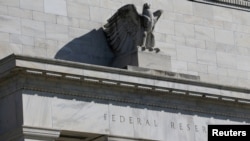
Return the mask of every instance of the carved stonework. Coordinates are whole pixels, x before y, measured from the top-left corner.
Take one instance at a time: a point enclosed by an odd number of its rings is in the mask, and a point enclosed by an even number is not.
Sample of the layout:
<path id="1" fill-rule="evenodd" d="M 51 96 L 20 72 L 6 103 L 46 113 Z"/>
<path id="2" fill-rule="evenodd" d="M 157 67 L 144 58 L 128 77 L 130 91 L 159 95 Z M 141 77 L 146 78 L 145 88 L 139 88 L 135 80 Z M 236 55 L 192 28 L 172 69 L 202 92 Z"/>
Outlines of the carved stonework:
<path id="1" fill-rule="evenodd" d="M 135 6 L 131 4 L 126 5 L 122 7 L 108 20 L 108 24 L 104 25 L 104 31 L 106 35 L 109 44 L 115 55 L 115 57 L 112 63 L 112 66 L 122 68 L 126 67 L 127 65 L 131 65 L 138 66 L 138 59 L 137 52 L 139 46 L 143 50 L 147 50 L 151 51 L 155 50 L 157 52 L 161 51 L 158 48 L 154 48 L 155 45 L 155 41 L 153 33 L 155 25 L 162 13 L 162 10 L 158 10 L 154 12 L 151 12 L 149 4 L 145 3 L 143 7 L 142 15 L 138 13 Z"/>

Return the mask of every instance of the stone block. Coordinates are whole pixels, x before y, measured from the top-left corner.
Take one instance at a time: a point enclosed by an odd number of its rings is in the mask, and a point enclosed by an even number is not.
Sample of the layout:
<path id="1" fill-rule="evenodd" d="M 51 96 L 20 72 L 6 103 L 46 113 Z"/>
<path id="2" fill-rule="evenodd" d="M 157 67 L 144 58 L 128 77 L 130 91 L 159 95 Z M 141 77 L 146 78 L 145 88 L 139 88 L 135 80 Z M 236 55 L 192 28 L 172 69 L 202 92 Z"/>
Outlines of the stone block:
<path id="1" fill-rule="evenodd" d="M 92 1 L 88 1 L 88 4 L 92 6 L 100 6 L 101 1 L 99 0 L 90 0 Z"/>
<path id="2" fill-rule="evenodd" d="M 12 54 L 12 52 L 10 48 L 9 47 L 9 42 L 2 42 L 1 40 L 0 45 L 1 43 L 0 47 L 0 51 L 1 49 L 0 54 L 0 59 L 1 59 L 11 54 Z"/>
<path id="3" fill-rule="evenodd" d="M 44 21 L 50 23 L 56 23 L 56 15 L 48 14 L 41 12 L 33 11 L 33 20 L 40 21 Z"/>
<path id="4" fill-rule="evenodd" d="M 239 53 L 239 49 L 233 45 L 226 44 L 220 43 L 216 43 L 216 51 L 219 52 L 224 52 L 232 54 L 236 54 L 235 55 Z"/>
<path id="5" fill-rule="evenodd" d="M 29 36 L 20 35 L 16 34 L 10 34 L 10 42 L 13 43 L 19 44 L 26 45 L 34 46 L 34 38 Z"/>
<path id="6" fill-rule="evenodd" d="M 232 31 L 242 32 L 246 33 L 250 33 L 250 26 L 246 25 L 243 25 L 230 22 L 224 22 L 224 29 Z"/>
<path id="7" fill-rule="evenodd" d="M 161 42 L 166 42 L 166 34 L 162 33 L 154 32 L 155 40 Z"/>
<path id="8" fill-rule="evenodd" d="M 214 41 L 214 29 L 212 28 L 203 26 L 195 25 L 195 38 L 198 39 L 203 40 Z"/>
<path id="9" fill-rule="evenodd" d="M 178 46 L 177 44 L 176 48 L 177 54 L 177 59 L 182 61 L 191 62 L 197 62 L 196 48 L 183 46 Z"/>
<path id="10" fill-rule="evenodd" d="M 157 48 L 158 46 L 161 50 L 161 52 L 162 54 L 171 56 L 171 59 L 176 59 L 177 58 L 177 54 L 175 44 L 173 43 L 166 43 L 158 42 L 157 44 Z"/>
<path id="11" fill-rule="evenodd" d="M 246 47 L 239 47 L 237 48 L 238 52 L 238 55 L 245 55 L 249 56 L 250 54 L 250 48 Z"/>
<path id="12" fill-rule="evenodd" d="M 213 11 L 213 7 L 211 5 L 200 3 L 193 3 L 193 9 L 194 9 L 193 13 L 195 16 L 209 19 L 213 19 L 213 15 L 214 15 Z"/>
<path id="13" fill-rule="evenodd" d="M 36 57 L 47 57 L 46 50 L 46 48 L 36 48 L 33 46 L 31 46 L 23 45 L 22 50 L 22 54 L 24 55 Z M 32 66 L 35 68 L 38 68 L 38 66 L 30 64 Z"/>
<path id="14" fill-rule="evenodd" d="M 11 16 L 23 18 L 30 19 L 32 19 L 32 11 L 31 10 L 27 10 L 14 7 L 8 7 L 8 14 Z"/>
<path id="15" fill-rule="evenodd" d="M 232 22 L 233 20 L 233 10 L 229 9 L 230 8 L 226 8 L 215 6 L 214 5 L 213 10 L 214 15 L 213 15 L 215 20 L 223 21 Z"/>
<path id="16" fill-rule="evenodd" d="M 44 0 L 44 9 L 45 13 L 55 14 L 56 15 L 60 15 L 67 16 L 67 11 L 66 0 Z"/>
<path id="17" fill-rule="evenodd" d="M 237 61 L 236 59 L 237 65 L 237 69 L 239 70 L 248 71 L 249 73 L 250 69 L 250 62 L 249 61 L 250 57 L 248 56 L 237 56 Z"/>
<path id="18" fill-rule="evenodd" d="M 193 15 L 180 14 L 176 13 L 178 14 L 175 14 L 175 21 L 181 22 L 185 23 L 194 24 L 202 25 L 204 21 L 204 19 L 200 17 L 193 16 Z"/>
<path id="19" fill-rule="evenodd" d="M 235 43 L 237 46 L 241 46 L 248 47 L 249 49 L 250 39 L 249 41 L 250 37 L 250 34 L 243 33 L 237 32 L 235 32 Z"/>
<path id="20" fill-rule="evenodd" d="M 171 60 L 170 56 L 166 55 L 158 54 L 148 52 L 144 52 L 140 51 L 138 53 L 138 59 L 139 67 L 148 68 L 159 70 L 170 70 L 171 68 L 171 63 L 170 59 Z"/>
<path id="21" fill-rule="evenodd" d="M 0 33 L 0 41 L 9 42 L 9 33 L 1 32 Z"/>
<path id="22" fill-rule="evenodd" d="M 90 31 L 86 29 L 77 28 L 74 28 L 70 27 L 69 30 L 69 37 L 76 38 L 84 35 Z"/>
<path id="23" fill-rule="evenodd" d="M 200 72 L 204 73 L 208 73 L 208 66 L 204 64 L 190 63 L 189 62 L 187 66 L 188 70 L 189 71 Z"/>
<path id="24" fill-rule="evenodd" d="M 46 49 L 46 53 L 48 58 L 54 58 L 56 55 L 58 51 L 59 50 L 61 49 L 57 46 L 54 46 Z"/>
<path id="25" fill-rule="evenodd" d="M 174 6 L 172 5 L 174 5 L 174 1 L 172 0 L 160 0 L 156 1 L 155 0 L 151 1 L 152 10 L 153 9 L 162 9 L 167 12 L 165 14 L 169 13 L 169 11 L 173 11 L 174 10 Z"/>
<path id="26" fill-rule="evenodd" d="M 19 1 L 21 0 L 0 0 L 0 5 L 6 5 L 10 6 L 19 7 Z"/>
<path id="27" fill-rule="evenodd" d="M 56 23 L 59 24 L 68 26 L 72 27 L 76 27 L 79 28 L 80 26 L 80 21 L 76 18 L 67 17 L 63 16 L 57 16 L 56 19 Z"/>
<path id="28" fill-rule="evenodd" d="M 185 46 L 186 40 L 186 38 L 185 37 L 173 36 L 171 37 L 174 44 L 175 43 L 176 45 L 180 45 Z"/>
<path id="29" fill-rule="evenodd" d="M 239 86 L 245 88 L 249 88 L 250 83 L 249 79 L 239 79 L 238 84 Z M 245 95 L 245 97 L 246 97 L 246 96 Z"/>
<path id="30" fill-rule="evenodd" d="M 11 52 L 13 52 L 15 54 L 22 54 L 22 45 L 20 44 L 10 43 L 9 46 L 11 50 Z"/>
<path id="31" fill-rule="evenodd" d="M 44 10 L 44 0 L 36 0 L 36 2 L 33 1 L 35 0 L 20 0 L 20 7 L 24 9 L 34 10 L 35 11 L 39 11 L 43 12 Z"/>
<path id="32" fill-rule="evenodd" d="M 177 21 L 176 18 L 177 20 L 176 15 L 179 15 L 173 12 L 168 11 L 167 9 L 163 8 L 162 10 L 164 11 L 164 14 L 162 14 L 160 19 L 164 20 Z M 157 9 L 161 9 L 160 7 L 156 7 L 158 8 L 154 8 Z"/>
<path id="33" fill-rule="evenodd" d="M 116 10 L 124 5 L 123 4 L 122 2 L 118 0 L 114 1 L 106 0 L 101 0 L 100 3 L 100 7 L 106 8 L 109 9 Z"/>
<path id="34" fill-rule="evenodd" d="M 231 54 L 222 52 L 216 52 L 217 56 L 216 59 L 217 57 L 217 65 L 221 67 L 231 68 L 235 68 L 237 67 L 236 58 L 237 60 L 236 55 Z"/>
<path id="35" fill-rule="evenodd" d="M 227 70 L 228 76 L 241 79 L 247 79 L 248 78 L 248 74 L 249 72 L 248 71 L 244 71 L 235 69 L 229 69 Z"/>
<path id="36" fill-rule="evenodd" d="M 22 25 L 22 34 L 30 36 L 39 37 L 45 37 L 45 26 L 44 22 L 34 21 L 35 20 L 22 19 L 21 23 Z"/>
<path id="37" fill-rule="evenodd" d="M 91 21 L 99 22 L 104 23 L 108 22 L 107 21 L 107 19 L 108 19 L 112 16 L 113 12 L 112 10 L 104 8 L 98 7 L 96 7 L 90 6 L 90 17 Z"/>
<path id="38" fill-rule="evenodd" d="M 224 27 L 224 21 L 220 21 L 212 19 L 205 19 L 205 17 L 201 25 L 207 27 L 209 27 L 217 29 L 223 29 Z"/>
<path id="39" fill-rule="evenodd" d="M 0 15 L 0 31 L 10 33 L 15 33 L 20 34 L 21 32 L 20 18 L 13 17 L 9 16 Z"/>
<path id="40" fill-rule="evenodd" d="M 23 120 L 25 126 L 31 126 L 47 128 L 51 128 L 53 127 L 52 122 L 52 109 L 51 111 L 52 106 L 52 102 L 50 97 L 44 97 L 38 96 L 37 93 L 35 93 L 36 95 L 30 95 L 31 93 L 34 94 L 34 93 L 35 92 L 30 92 L 26 91 L 28 92 L 24 92 L 22 99 L 23 99 L 23 116 L 24 122 Z"/>
<path id="41" fill-rule="evenodd" d="M 225 44 L 234 45 L 234 32 L 232 31 L 230 31 L 217 29 L 215 31 L 215 40 L 216 42 Z"/>
<path id="42" fill-rule="evenodd" d="M 86 1 L 80 1 L 81 3 L 87 5 L 93 6 L 97 6 L 100 7 L 100 5 L 101 1 L 99 0 L 90 0 Z M 80 0 L 71 0 L 71 2 L 80 2 L 78 1 Z"/>
<path id="43" fill-rule="evenodd" d="M 184 37 L 193 38 L 194 36 L 194 25 L 192 24 L 188 24 L 184 23 L 176 22 L 174 28 L 175 26 L 175 34 L 176 36 L 180 36 Z"/>
<path id="44" fill-rule="evenodd" d="M 210 83 L 219 84 L 218 79 L 218 75 L 205 73 L 199 73 L 199 74 L 201 81 Z"/>
<path id="45" fill-rule="evenodd" d="M 46 37 L 47 39 L 62 40 L 67 40 L 68 38 L 69 31 L 67 26 L 55 24 L 46 23 Z"/>
<path id="46" fill-rule="evenodd" d="M 174 0 L 173 2 L 174 10 L 176 13 L 186 14 L 191 15 L 193 15 L 193 3 L 189 1 L 178 0 Z"/>
<path id="47" fill-rule="evenodd" d="M 79 22 L 80 26 L 80 28 L 89 29 L 97 29 L 103 26 L 103 24 L 99 22 L 97 22 L 86 20 L 80 20 L 80 24 Z"/>
<path id="48" fill-rule="evenodd" d="M 187 70 L 187 62 L 183 61 L 173 60 L 171 60 L 171 70 L 175 72 L 186 72 Z"/>
<path id="49" fill-rule="evenodd" d="M 233 23 L 235 23 L 243 25 L 250 25 L 250 16 L 249 12 L 245 11 L 235 10 L 233 12 Z"/>
<path id="50" fill-rule="evenodd" d="M 217 56 L 215 51 L 212 51 L 204 49 L 197 49 L 197 59 L 198 63 L 204 64 L 208 64 L 213 65 L 217 64 Z"/>
<path id="51" fill-rule="evenodd" d="M 94 102 L 87 102 L 78 100 L 60 99 L 54 98 L 52 102 L 52 111 L 53 128 L 55 128 L 65 130 L 71 130 L 84 132 L 89 132 L 107 134 L 109 133 L 109 127 L 108 116 L 106 120 L 105 121 L 104 116 L 109 114 L 109 110 L 108 105 L 96 103 Z M 100 112 L 95 112 L 98 111 Z M 101 125 L 103 126 L 98 126 Z"/>
<path id="52" fill-rule="evenodd" d="M 34 39 L 35 47 L 38 48 L 46 48 L 46 49 L 50 48 L 57 47 L 58 44 L 56 40 L 52 40 L 41 38 L 36 38 Z"/>
<path id="53" fill-rule="evenodd" d="M 224 85 L 233 86 L 237 85 L 238 81 L 237 78 L 230 77 L 226 76 L 218 76 L 218 79 L 219 83 Z"/>
<path id="54" fill-rule="evenodd" d="M 8 15 L 8 7 L 4 5 L 0 5 L 0 15 Z"/>
<path id="55" fill-rule="evenodd" d="M 187 38 L 186 41 L 186 46 L 188 46 L 198 48 L 204 48 L 202 49 L 206 48 L 206 42 L 203 40 L 198 40 L 191 38 Z"/>
<path id="56" fill-rule="evenodd" d="M 204 45 L 206 45 L 205 48 L 206 49 L 212 51 L 216 51 L 217 49 L 216 50 L 217 46 L 217 43 L 213 41 L 205 41 L 206 44 Z"/>
<path id="57" fill-rule="evenodd" d="M 174 28 L 175 30 L 174 26 L 174 22 L 172 21 L 163 20 L 159 20 L 156 25 L 155 30 L 155 32 L 157 32 L 161 33 L 174 35 L 174 31 L 175 33 Z"/>
<path id="58" fill-rule="evenodd" d="M 221 75 L 224 76 L 228 76 L 228 69 L 219 67 L 216 65 L 208 65 L 208 73 L 211 74 Z"/>
<path id="59" fill-rule="evenodd" d="M 90 19 L 90 13 L 89 6 L 85 4 L 85 2 L 81 0 L 68 0 L 67 3 L 68 1 L 67 5 L 68 3 L 67 7 L 68 11 L 68 16 L 71 17 L 83 19 L 88 19 L 86 20 Z"/>

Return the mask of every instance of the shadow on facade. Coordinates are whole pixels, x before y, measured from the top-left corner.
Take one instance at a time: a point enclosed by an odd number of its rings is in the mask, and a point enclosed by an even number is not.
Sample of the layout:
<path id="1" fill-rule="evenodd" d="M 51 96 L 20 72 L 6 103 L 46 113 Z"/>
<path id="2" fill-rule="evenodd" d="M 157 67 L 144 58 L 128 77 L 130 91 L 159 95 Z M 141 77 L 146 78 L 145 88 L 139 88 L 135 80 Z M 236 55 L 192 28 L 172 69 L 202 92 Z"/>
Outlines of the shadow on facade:
<path id="1" fill-rule="evenodd" d="M 111 50 L 108 45 L 107 41 L 102 28 L 96 30 L 95 29 L 84 35 L 80 37 L 74 39 L 68 43 L 59 50 L 55 56 L 56 59 L 60 59 L 62 60 L 78 62 L 104 66 L 110 66 L 112 60 L 114 56 L 113 52 Z"/>

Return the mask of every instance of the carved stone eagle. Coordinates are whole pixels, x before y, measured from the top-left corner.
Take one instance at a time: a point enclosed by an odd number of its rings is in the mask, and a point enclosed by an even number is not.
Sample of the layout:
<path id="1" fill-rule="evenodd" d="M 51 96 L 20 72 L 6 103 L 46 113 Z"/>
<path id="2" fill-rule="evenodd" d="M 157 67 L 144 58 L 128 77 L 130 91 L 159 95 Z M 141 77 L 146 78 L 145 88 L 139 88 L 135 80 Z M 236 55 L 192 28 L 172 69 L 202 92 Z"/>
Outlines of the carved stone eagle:
<path id="1" fill-rule="evenodd" d="M 122 7 L 112 16 L 104 26 L 104 33 L 106 34 L 107 40 L 116 57 L 114 61 L 112 66 L 119 67 L 124 67 L 128 65 L 138 65 L 138 60 L 133 56 L 130 55 L 138 52 L 138 47 L 140 47 L 144 50 L 147 49 L 151 51 L 155 50 L 157 53 L 160 49 L 154 49 L 155 43 L 155 39 L 153 33 L 154 28 L 156 23 L 162 14 L 162 10 L 158 10 L 154 12 L 151 12 L 149 4 L 145 3 L 143 7 L 142 15 L 138 13 L 135 6 L 133 4 L 129 4 Z"/>

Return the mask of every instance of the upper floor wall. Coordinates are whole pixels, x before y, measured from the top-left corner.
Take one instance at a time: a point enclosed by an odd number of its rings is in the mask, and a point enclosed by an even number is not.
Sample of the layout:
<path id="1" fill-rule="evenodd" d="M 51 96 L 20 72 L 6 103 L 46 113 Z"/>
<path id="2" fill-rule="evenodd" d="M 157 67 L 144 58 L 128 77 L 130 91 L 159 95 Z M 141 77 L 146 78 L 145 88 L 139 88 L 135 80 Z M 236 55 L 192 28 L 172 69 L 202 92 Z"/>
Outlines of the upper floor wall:
<path id="1" fill-rule="evenodd" d="M 184 0 L 138 0 L 134 1 L 130 0 L 0 0 L 0 58 L 3 58 L 12 53 L 49 58 L 54 58 L 57 53 L 60 50 L 73 40 L 87 34 L 94 29 L 98 29 L 104 25 L 106 21 L 117 9 L 126 4 L 131 3 L 135 4 L 138 10 L 141 11 L 143 3 L 150 2 L 153 10 L 162 9 L 164 12 L 157 24 L 155 30 L 156 46 L 161 49 L 160 55 L 169 55 L 171 58 L 171 67 L 168 71 L 191 74 L 200 76 L 201 81 L 235 86 L 246 87 L 250 87 L 250 12 L 236 9 Z M 90 46 L 97 40 L 87 36 L 84 41 L 78 41 L 85 45 Z M 74 46 L 79 52 L 85 48 Z M 100 53 L 108 54 L 108 50 L 104 49 Z"/>

